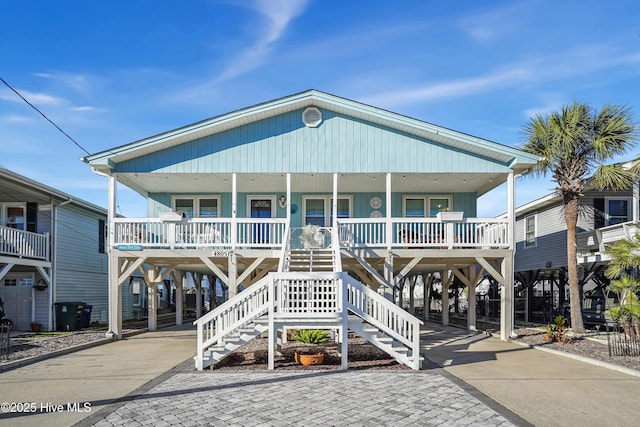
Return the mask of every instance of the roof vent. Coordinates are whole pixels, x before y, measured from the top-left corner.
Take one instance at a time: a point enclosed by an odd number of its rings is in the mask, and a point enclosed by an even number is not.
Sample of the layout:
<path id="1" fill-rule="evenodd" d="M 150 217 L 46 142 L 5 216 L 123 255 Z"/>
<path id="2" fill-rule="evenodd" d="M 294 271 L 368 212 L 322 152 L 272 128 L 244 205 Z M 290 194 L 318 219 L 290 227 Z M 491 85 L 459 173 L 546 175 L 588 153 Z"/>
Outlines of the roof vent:
<path id="1" fill-rule="evenodd" d="M 322 121 L 322 113 L 318 108 L 314 107 L 308 107 L 303 111 L 302 116 L 302 122 L 308 127 L 317 127 Z"/>

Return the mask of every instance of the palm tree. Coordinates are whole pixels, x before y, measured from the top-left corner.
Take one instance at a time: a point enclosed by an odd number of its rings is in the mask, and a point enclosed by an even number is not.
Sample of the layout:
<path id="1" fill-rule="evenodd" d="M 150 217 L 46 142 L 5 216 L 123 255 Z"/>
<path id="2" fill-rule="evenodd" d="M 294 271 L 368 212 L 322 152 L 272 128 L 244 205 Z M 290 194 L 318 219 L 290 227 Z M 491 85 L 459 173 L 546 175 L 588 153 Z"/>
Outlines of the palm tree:
<path id="1" fill-rule="evenodd" d="M 580 205 L 579 201 L 583 193 L 587 178 L 593 174 L 593 182 L 600 189 L 608 188 L 615 190 L 631 188 L 636 170 L 625 169 L 620 165 L 605 165 L 603 164 L 626 152 L 633 144 L 636 133 L 636 128 L 629 110 L 624 107 L 607 104 L 599 112 L 586 104 L 575 102 L 572 104 L 563 106 L 561 111 L 545 115 L 538 115 L 530 119 L 523 129 L 526 139 L 524 151 L 538 155 L 541 159 L 531 172 L 537 175 L 551 175 L 551 180 L 557 184 L 555 191 L 563 197 L 565 221 L 567 228 L 567 268 L 570 296 L 572 329 L 578 333 L 584 333 L 584 327 L 582 319 L 581 288 L 578 276 L 576 246 L 576 229 Z"/>
<path id="2" fill-rule="evenodd" d="M 638 298 L 638 292 L 640 292 L 640 280 L 637 276 L 637 272 L 640 268 L 640 234 L 636 234 L 635 239 L 625 239 L 618 241 L 608 249 L 607 247 L 606 253 L 611 256 L 611 261 L 605 273 L 608 278 L 613 279 L 609 289 L 617 294 L 619 299 L 619 305 L 608 310 L 607 314 L 614 320 L 621 323 L 627 335 L 636 339 L 640 336 L 640 302 Z M 633 276 L 630 272 L 634 272 Z"/>

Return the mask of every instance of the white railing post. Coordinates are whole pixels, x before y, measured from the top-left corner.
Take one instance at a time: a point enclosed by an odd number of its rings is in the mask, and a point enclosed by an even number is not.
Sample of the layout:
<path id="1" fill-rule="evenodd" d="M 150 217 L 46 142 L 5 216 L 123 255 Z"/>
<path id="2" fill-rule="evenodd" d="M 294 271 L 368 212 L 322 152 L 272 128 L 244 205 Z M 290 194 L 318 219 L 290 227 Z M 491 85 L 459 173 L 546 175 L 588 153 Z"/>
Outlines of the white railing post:
<path id="1" fill-rule="evenodd" d="M 343 279 L 338 280 L 339 286 L 338 290 L 340 297 L 339 305 L 341 313 L 341 327 L 339 331 L 340 335 L 341 351 L 341 369 L 345 370 L 348 369 L 348 319 L 347 296 L 347 285 Z M 343 278 L 347 273 L 342 273 Z"/>
<path id="2" fill-rule="evenodd" d="M 203 328 L 203 324 L 202 320 L 197 320 L 197 350 L 196 365 L 196 369 L 200 371 L 203 370 L 204 346 Z"/>
<path id="3" fill-rule="evenodd" d="M 268 304 L 268 370 L 274 370 L 274 362 L 275 352 L 274 345 L 276 340 L 275 319 L 274 307 L 276 299 L 275 294 L 276 291 L 275 286 L 274 279 L 272 274 L 269 275 L 268 294 L 267 296 Z"/>

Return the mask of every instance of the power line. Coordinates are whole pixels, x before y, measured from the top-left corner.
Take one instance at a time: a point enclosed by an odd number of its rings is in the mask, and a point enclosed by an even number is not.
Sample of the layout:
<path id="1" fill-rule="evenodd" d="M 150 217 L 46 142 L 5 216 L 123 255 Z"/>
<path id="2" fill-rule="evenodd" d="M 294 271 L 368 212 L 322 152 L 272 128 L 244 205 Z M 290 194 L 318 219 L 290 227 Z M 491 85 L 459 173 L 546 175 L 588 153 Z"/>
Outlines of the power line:
<path id="1" fill-rule="evenodd" d="M 3 83 L 26 103 L 36 111 L 43 117 L 63 134 L 70 140 L 79 148 L 84 151 L 87 155 L 91 154 L 75 140 L 55 123 L 50 119 L 41 111 L 35 106 L 31 103 L 22 95 L 1 77 L 0 76 L 0 80 Z"/>

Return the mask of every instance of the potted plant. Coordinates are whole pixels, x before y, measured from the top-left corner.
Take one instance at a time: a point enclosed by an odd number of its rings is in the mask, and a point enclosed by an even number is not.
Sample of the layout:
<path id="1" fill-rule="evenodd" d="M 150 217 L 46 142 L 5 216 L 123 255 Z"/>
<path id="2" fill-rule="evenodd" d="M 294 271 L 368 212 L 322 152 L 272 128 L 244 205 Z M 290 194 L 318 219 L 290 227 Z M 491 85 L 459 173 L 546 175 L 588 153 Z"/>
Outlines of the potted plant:
<path id="1" fill-rule="evenodd" d="M 34 332 L 39 332 L 41 331 L 41 327 L 42 325 L 38 322 L 32 322 L 31 325 L 31 330 Z"/>
<path id="2" fill-rule="evenodd" d="M 317 346 L 327 341 L 329 337 L 329 332 L 324 330 L 316 329 L 312 330 L 308 329 L 297 330 L 292 336 L 291 339 L 302 343 Z M 321 349 L 310 350 L 308 349 L 303 352 L 295 352 L 295 361 L 305 366 L 322 364 L 324 360 L 324 352 L 318 350 Z"/>

